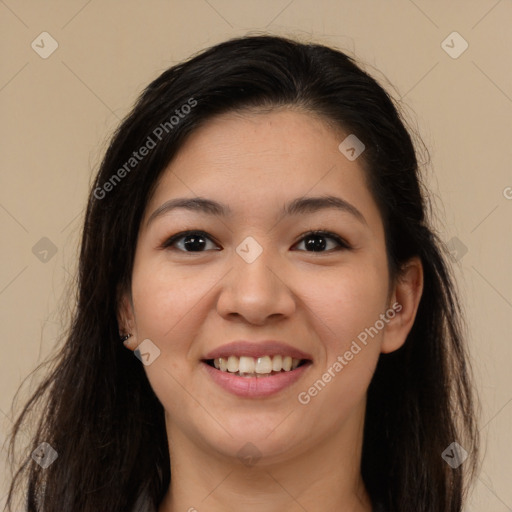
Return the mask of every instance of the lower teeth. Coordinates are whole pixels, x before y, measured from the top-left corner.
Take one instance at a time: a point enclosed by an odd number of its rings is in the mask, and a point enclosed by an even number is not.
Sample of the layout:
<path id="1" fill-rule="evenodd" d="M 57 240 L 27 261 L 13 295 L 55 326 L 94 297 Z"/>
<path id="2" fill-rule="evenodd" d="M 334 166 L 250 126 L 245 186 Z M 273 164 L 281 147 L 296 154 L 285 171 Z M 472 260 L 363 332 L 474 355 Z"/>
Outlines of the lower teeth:
<path id="1" fill-rule="evenodd" d="M 277 372 L 276 371 L 272 371 L 271 373 L 262 374 L 252 373 L 234 372 L 233 374 L 238 376 L 245 377 L 258 377 L 258 378 L 271 376 L 276 374 L 281 373 L 281 371 Z"/>

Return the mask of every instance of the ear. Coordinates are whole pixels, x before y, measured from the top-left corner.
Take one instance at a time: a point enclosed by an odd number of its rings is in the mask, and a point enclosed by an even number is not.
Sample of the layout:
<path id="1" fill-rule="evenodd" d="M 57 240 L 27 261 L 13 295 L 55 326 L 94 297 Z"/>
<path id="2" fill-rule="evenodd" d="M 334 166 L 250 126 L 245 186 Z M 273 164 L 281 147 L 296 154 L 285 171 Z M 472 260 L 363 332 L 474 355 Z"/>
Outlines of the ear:
<path id="1" fill-rule="evenodd" d="M 395 316 L 391 317 L 384 330 L 381 348 L 381 353 L 389 353 L 398 349 L 404 344 L 409 333 L 413 325 L 422 294 L 423 290 L 423 267 L 419 257 L 413 257 L 404 265 L 395 283 L 389 307 L 395 312 Z"/>
<path id="2" fill-rule="evenodd" d="M 137 346 L 137 338 L 136 325 L 134 313 L 134 309 L 131 294 L 125 291 L 118 291 L 118 299 L 117 318 L 120 336 L 131 334 L 131 337 L 122 343 L 131 350 L 134 350 Z"/>

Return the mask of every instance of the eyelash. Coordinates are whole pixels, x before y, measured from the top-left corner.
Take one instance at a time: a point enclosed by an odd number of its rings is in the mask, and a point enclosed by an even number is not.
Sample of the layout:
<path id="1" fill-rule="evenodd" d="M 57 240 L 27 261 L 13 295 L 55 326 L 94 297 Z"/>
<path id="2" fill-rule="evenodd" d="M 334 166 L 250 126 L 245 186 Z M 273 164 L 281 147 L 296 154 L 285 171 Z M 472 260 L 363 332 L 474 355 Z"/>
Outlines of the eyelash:
<path id="1" fill-rule="evenodd" d="M 305 239 L 312 236 L 322 236 L 325 238 L 329 238 L 335 241 L 340 246 L 336 248 L 324 251 L 308 251 L 304 250 L 301 252 L 307 252 L 315 254 L 330 253 L 341 250 L 348 250 L 352 248 L 350 246 L 346 241 L 336 234 L 327 230 L 313 230 L 304 233 L 298 241 L 293 245 L 295 245 L 301 242 Z M 210 235 L 203 231 L 199 230 L 187 230 L 176 234 L 167 239 L 161 246 L 164 249 L 172 247 L 175 242 L 189 235 L 198 235 L 216 243 Z M 193 251 L 179 250 L 182 252 L 190 254 L 206 252 L 208 251 Z"/>

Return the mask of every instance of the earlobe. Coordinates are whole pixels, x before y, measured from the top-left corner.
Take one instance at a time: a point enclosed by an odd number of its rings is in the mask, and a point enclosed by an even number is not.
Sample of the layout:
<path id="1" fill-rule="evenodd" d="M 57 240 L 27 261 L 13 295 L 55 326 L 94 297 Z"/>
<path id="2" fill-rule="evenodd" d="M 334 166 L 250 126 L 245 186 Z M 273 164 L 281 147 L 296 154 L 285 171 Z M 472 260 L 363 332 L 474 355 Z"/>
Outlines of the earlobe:
<path id="1" fill-rule="evenodd" d="M 398 349 L 404 344 L 411 329 L 414 323 L 423 290 L 423 267 L 419 257 L 412 258 L 404 265 L 395 285 L 394 291 L 392 295 L 391 304 L 396 314 L 388 323 L 384 331 L 381 347 L 381 353 L 389 353 Z"/>
<path id="2" fill-rule="evenodd" d="M 136 349 L 136 333 L 133 309 L 133 303 L 126 292 L 119 297 L 118 304 L 117 319 L 118 323 L 120 340 L 125 346 L 131 350 Z"/>

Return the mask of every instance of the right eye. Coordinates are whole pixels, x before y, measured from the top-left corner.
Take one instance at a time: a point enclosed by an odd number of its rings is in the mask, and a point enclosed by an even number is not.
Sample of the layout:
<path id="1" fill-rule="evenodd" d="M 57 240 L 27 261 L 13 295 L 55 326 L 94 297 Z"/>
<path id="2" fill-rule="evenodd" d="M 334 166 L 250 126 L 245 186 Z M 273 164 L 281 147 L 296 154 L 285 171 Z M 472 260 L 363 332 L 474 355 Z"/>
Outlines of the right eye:
<path id="1" fill-rule="evenodd" d="M 203 231 L 197 231 L 189 230 L 175 234 L 165 241 L 162 247 L 167 248 L 172 247 L 184 252 L 206 252 L 203 250 L 207 246 L 209 242 L 213 243 L 211 237 Z M 221 249 L 213 249 L 217 251 Z"/>

